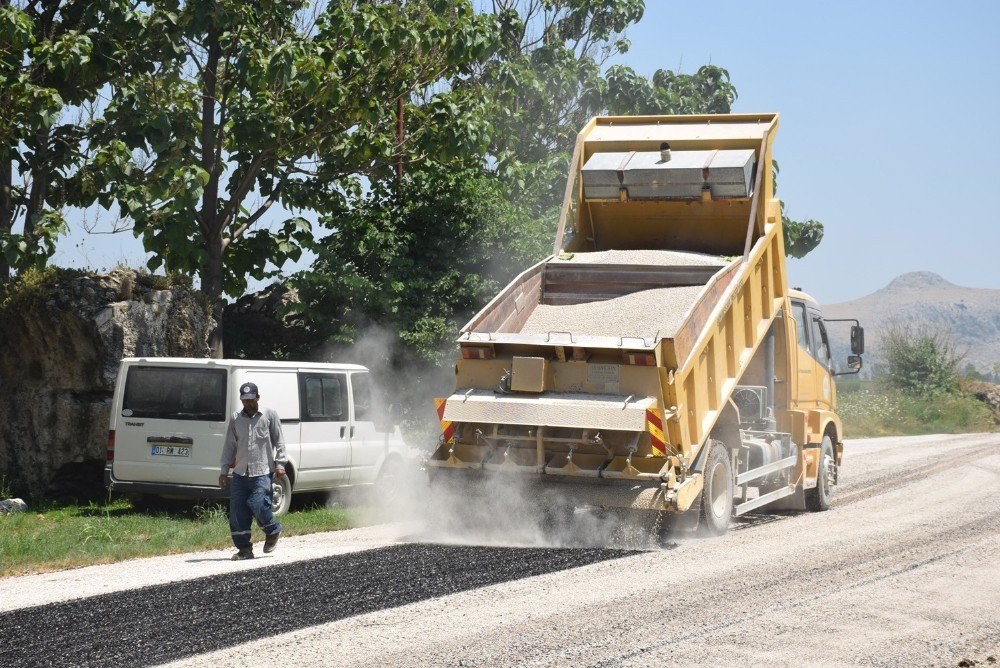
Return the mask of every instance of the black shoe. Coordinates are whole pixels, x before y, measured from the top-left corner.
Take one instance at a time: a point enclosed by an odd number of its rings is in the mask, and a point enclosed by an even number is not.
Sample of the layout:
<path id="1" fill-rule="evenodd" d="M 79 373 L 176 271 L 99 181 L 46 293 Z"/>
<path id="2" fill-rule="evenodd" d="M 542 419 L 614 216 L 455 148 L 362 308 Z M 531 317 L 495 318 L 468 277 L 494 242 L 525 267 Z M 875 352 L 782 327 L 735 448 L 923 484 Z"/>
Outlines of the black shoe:
<path id="1" fill-rule="evenodd" d="M 241 548 L 237 553 L 232 556 L 232 560 L 235 561 L 245 560 L 254 558 L 254 554 L 252 548 Z"/>
<path id="2" fill-rule="evenodd" d="M 276 545 L 279 539 L 280 535 L 280 531 L 265 537 L 264 545 L 263 550 L 264 553 L 271 553 L 276 549 Z"/>

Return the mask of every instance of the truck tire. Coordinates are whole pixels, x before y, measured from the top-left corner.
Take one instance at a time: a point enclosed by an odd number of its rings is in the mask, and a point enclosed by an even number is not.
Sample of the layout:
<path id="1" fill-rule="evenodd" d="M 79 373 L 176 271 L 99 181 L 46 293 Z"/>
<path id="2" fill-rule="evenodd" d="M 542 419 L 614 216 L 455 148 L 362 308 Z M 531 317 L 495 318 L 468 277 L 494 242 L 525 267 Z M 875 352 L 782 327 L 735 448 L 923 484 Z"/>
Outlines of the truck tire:
<path id="1" fill-rule="evenodd" d="M 727 531 L 733 512 L 734 482 L 731 463 L 728 451 L 721 442 L 713 441 L 709 452 L 704 470 L 704 484 L 701 496 L 701 528 L 706 535 L 721 535 Z"/>
<path id="2" fill-rule="evenodd" d="M 809 511 L 816 512 L 828 510 L 832 499 L 836 476 L 835 472 L 836 462 L 832 440 L 829 435 L 824 435 L 820 449 L 820 459 L 818 467 L 817 487 L 805 491 L 806 506 Z"/>
<path id="3" fill-rule="evenodd" d="M 286 475 L 280 477 L 274 476 L 272 483 L 272 511 L 275 516 L 282 515 L 288 512 L 291 504 L 292 490 L 291 480 L 289 475 L 286 471 Z"/>

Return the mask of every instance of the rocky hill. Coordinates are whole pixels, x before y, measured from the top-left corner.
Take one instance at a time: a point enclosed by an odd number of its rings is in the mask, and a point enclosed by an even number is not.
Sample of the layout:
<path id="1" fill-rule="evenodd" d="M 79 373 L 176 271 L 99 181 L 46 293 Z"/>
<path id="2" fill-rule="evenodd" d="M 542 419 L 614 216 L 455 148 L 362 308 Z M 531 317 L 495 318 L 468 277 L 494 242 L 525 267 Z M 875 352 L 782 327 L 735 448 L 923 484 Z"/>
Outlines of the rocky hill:
<path id="1" fill-rule="evenodd" d="M 866 359 L 877 360 L 881 332 L 889 324 L 895 322 L 928 328 L 933 331 L 950 332 L 959 351 L 966 351 L 966 356 L 961 366 L 971 363 L 981 372 L 989 374 L 1000 360 L 1000 289 L 987 289 L 958 286 L 931 272 L 914 272 L 900 275 L 885 287 L 871 294 L 852 301 L 823 306 L 823 313 L 828 318 L 857 318 L 865 328 L 866 340 Z M 848 326 L 830 325 L 831 338 L 836 360 L 846 359 Z"/>

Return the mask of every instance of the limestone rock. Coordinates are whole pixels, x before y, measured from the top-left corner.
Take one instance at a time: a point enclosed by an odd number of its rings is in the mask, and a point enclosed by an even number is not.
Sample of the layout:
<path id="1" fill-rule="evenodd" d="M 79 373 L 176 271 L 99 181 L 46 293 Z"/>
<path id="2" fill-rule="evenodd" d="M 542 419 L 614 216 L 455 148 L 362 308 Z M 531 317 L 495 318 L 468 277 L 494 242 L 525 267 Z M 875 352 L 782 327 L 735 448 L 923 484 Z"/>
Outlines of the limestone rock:
<path id="1" fill-rule="evenodd" d="M 7 354 L 0 356 L 0 382 L 5 389 L 5 399 L 0 404 L 0 469 L 19 493 L 43 493 L 56 497 L 93 498 L 103 495 L 100 471 L 105 457 L 110 406 L 120 359 L 131 356 L 208 357 L 207 336 L 213 321 L 194 292 L 185 287 L 167 287 L 165 279 L 138 274 L 131 270 L 116 270 L 104 275 L 83 275 L 61 270 L 41 294 L 25 300 L 14 299 L 0 310 L 0 336 Z"/>
<path id="2" fill-rule="evenodd" d="M 27 509 L 27 504 L 22 499 L 16 498 L 8 499 L 0 500 L 0 515 L 6 515 L 25 512 Z"/>

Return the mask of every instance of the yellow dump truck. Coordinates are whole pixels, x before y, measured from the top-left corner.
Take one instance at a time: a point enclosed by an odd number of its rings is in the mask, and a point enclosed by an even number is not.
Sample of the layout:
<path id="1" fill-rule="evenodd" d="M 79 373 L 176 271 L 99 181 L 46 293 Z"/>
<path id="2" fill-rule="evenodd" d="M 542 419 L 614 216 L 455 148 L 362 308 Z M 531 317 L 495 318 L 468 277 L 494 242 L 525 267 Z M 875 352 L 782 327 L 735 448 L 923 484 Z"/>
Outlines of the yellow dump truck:
<path id="1" fill-rule="evenodd" d="M 775 198 L 771 156 L 778 114 L 593 118 L 577 137 L 553 254 L 520 274 L 461 330 L 454 394 L 436 401 L 444 433 L 428 464 L 433 477 L 460 477 L 474 482 L 485 476 L 515 476 L 563 499 L 590 505 L 697 514 L 707 532 L 722 533 L 735 516 L 765 505 L 820 510 L 829 506 L 843 450 L 826 325 L 816 301 L 787 285 L 780 202 Z M 851 331 L 850 374 L 860 369 L 864 332 L 856 321 Z"/>

